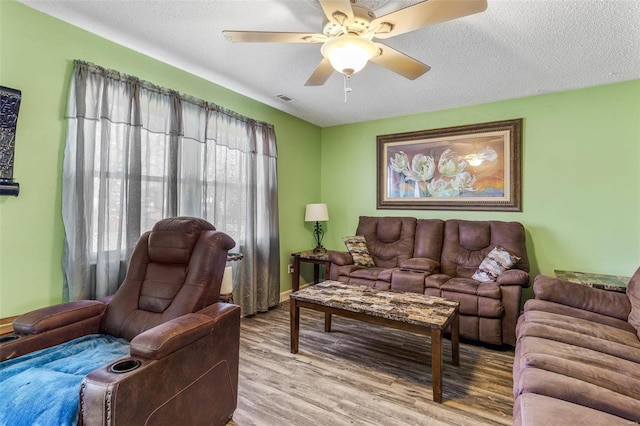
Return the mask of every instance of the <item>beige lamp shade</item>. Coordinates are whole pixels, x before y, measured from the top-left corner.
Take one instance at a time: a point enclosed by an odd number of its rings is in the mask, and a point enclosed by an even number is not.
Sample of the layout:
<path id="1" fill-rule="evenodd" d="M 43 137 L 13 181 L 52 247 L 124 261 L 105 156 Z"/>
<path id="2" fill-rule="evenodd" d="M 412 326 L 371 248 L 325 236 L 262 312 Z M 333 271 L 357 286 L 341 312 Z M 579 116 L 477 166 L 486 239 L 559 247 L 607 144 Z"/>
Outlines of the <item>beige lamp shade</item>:
<path id="1" fill-rule="evenodd" d="M 231 266 L 226 266 L 224 272 L 220 293 L 221 294 L 228 294 L 232 293 L 233 289 L 232 268 Z"/>
<path id="2" fill-rule="evenodd" d="M 325 221 L 329 220 L 327 205 L 323 203 L 317 203 L 315 204 L 307 204 L 305 212 L 305 222 Z"/>

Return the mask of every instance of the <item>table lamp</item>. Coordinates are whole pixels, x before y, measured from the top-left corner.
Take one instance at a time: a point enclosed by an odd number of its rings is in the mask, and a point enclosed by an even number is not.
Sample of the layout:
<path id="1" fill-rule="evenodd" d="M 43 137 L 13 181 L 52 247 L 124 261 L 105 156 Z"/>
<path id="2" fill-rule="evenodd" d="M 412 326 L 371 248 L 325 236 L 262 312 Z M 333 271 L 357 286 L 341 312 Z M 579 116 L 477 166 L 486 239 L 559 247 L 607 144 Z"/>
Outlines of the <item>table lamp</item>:
<path id="1" fill-rule="evenodd" d="M 233 296 L 234 285 L 233 280 L 233 271 L 232 266 L 226 266 L 224 270 L 221 286 L 219 299 L 223 302 L 228 303 L 234 303 Z M 242 260 L 244 256 L 242 253 L 230 252 L 227 255 L 227 262 L 234 262 Z"/>
<path id="2" fill-rule="evenodd" d="M 316 242 L 316 247 L 314 248 L 314 252 L 325 252 L 326 250 L 322 245 L 322 240 L 324 233 L 321 226 L 319 222 L 322 221 L 328 221 L 329 219 L 327 205 L 323 203 L 318 203 L 314 204 L 307 204 L 305 214 L 305 222 L 315 222 L 313 234 Z"/>
<path id="3" fill-rule="evenodd" d="M 220 294 L 231 294 L 233 291 L 233 282 L 232 275 L 233 277 L 232 267 L 230 266 L 226 266 L 224 272 L 221 287 Z"/>

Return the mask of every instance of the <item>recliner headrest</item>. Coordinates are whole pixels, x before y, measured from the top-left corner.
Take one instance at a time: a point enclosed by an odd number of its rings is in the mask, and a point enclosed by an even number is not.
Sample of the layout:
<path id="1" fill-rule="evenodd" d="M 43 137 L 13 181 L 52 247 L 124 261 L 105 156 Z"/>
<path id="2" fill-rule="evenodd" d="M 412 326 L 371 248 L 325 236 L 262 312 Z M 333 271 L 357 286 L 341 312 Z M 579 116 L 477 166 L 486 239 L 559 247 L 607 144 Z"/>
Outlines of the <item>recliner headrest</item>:
<path id="1" fill-rule="evenodd" d="M 194 246 L 200 236 L 201 232 L 216 229 L 213 225 L 203 219 L 188 217 L 178 217 L 172 218 L 164 219 L 156 223 L 149 235 L 148 246 L 148 254 L 151 261 L 155 262 L 176 264 L 177 263 L 185 264 L 189 262 L 190 256 Z"/>

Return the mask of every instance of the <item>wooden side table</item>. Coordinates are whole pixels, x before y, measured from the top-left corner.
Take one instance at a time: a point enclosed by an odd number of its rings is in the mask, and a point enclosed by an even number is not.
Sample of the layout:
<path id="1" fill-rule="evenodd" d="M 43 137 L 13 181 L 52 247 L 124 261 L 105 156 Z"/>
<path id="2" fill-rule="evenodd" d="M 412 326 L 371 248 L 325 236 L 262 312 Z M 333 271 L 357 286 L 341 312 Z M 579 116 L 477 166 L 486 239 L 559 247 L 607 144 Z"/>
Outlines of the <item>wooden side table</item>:
<path id="1" fill-rule="evenodd" d="M 320 265 L 324 265 L 324 279 L 328 279 L 330 271 L 330 263 L 328 251 L 322 252 L 314 252 L 312 249 L 307 251 L 298 252 L 291 254 L 294 259 L 293 265 L 292 288 L 292 292 L 295 292 L 299 290 L 300 269 L 300 262 L 311 263 L 314 265 L 314 284 L 320 282 Z"/>

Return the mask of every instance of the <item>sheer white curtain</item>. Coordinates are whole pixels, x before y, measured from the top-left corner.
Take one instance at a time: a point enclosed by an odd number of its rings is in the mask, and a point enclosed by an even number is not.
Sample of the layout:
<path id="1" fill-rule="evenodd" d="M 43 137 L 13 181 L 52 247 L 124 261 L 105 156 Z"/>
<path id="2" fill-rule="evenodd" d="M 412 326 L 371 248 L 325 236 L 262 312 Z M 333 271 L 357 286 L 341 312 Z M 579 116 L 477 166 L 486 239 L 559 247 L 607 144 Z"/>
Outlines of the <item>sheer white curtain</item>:
<path id="1" fill-rule="evenodd" d="M 247 118 L 213 104 L 168 90 L 120 73 L 76 60 L 71 83 L 67 115 L 68 129 L 63 169 L 63 220 L 66 234 L 63 258 L 65 300 L 98 298 L 113 294 L 126 274 L 126 261 L 140 235 L 151 228 L 160 218 L 185 215 L 204 218 L 234 238 L 237 250 L 245 255 L 243 262 L 234 262 L 235 301 L 241 305 L 244 315 L 265 311 L 279 302 L 279 253 L 276 166 L 276 141 L 273 126 Z"/>

